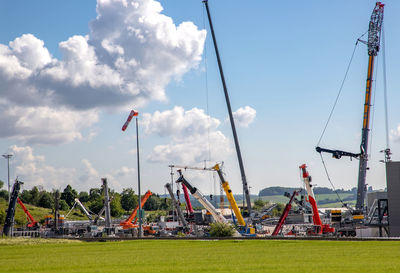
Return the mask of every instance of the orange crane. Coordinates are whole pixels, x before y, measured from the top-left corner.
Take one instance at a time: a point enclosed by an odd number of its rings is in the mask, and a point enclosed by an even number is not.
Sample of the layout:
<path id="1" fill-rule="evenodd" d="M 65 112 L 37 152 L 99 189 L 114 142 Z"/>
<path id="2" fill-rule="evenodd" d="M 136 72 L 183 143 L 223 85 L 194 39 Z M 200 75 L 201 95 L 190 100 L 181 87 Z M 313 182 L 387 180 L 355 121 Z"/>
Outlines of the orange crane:
<path id="1" fill-rule="evenodd" d="M 127 229 L 139 227 L 138 226 L 136 223 L 136 219 L 134 223 L 132 223 L 133 220 L 136 216 L 139 209 L 139 204 L 132 212 L 130 216 L 124 221 L 121 221 L 119 225 L 123 227 L 123 229 Z M 148 199 L 152 194 L 152 193 L 149 189 L 143 197 L 142 195 L 141 202 L 141 208 L 145 204 Z"/>
<path id="2" fill-rule="evenodd" d="M 25 213 L 29 222 L 27 225 L 28 228 L 38 228 L 39 226 L 37 221 L 35 221 L 33 217 L 23 203 L 18 196 L 17 201 L 18 203 L 21 207 Z"/>

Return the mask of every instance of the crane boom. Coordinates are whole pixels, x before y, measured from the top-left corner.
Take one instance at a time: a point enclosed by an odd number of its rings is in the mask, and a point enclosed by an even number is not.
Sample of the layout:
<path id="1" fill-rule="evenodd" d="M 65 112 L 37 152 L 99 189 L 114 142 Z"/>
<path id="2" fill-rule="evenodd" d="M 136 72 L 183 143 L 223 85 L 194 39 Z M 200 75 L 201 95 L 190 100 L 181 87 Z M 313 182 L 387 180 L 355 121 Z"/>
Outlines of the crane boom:
<path id="1" fill-rule="evenodd" d="M 197 188 L 192 186 L 183 176 L 182 172 L 179 169 L 178 171 L 180 175 L 180 176 L 176 182 L 181 183 L 185 185 L 196 199 L 200 203 L 204 206 L 205 209 L 211 213 L 216 222 L 223 223 L 227 223 L 227 221 L 215 208 L 203 195 Z"/>
<path id="2" fill-rule="evenodd" d="M 316 199 L 313 192 L 311 182 L 311 177 L 308 172 L 306 168 L 307 168 L 306 164 L 302 164 L 299 168 L 301 169 L 302 173 L 303 182 L 304 182 L 308 197 L 308 201 L 311 205 L 312 206 L 313 218 L 313 223 L 317 228 L 316 230 L 311 233 L 314 234 L 325 234 L 334 233 L 336 229 L 332 227 L 328 224 L 323 224 L 323 223 L 320 217 L 317 205 Z"/>
<path id="3" fill-rule="evenodd" d="M 370 118 L 372 87 L 373 78 L 374 60 L 380 48 L 380 40 L 383 21 L 384 4 L 380 2 L 376 2 L 376 5 L 372 13 L 369 25 L 368 36 L 368 43 L 367 41 L 369 59 L 368 64 L 367 78 L 366 83 L 365 100 L 363 118 L 362 136 L 360 148 L 361 149 L 361 153 L 359 165 L 358 184 L 357 194 L 356 209 L 362 211 L 364 207 L 367 165 L 368 159 L 368 142 L 370 127 Z"/>
<path id="4" fill-rule="evenodd" d="M 75 198 L 74 200 L 76 203 L 77 204 L 80 206 L 84 213 L 88 218 L 91 222 L 93 219 L 92 220 L 92 215 L 90 215 L 90 214 L 80 201 L 78 198 Z"/>
<path id="5" fill-rule="evenodd" d="M 3 234 L 7 236 L 12 236 L 12 231 L 14 223 L 16 204 L 21 185 L 24 183 L 22 181 L 16 180 L 13 186 L 10 198 L 9 206 L 8 207 L 5 221 L 3 229 Z"/>
<path id="6" fill-rule="evenodd" d="M 189 195 L 187 187 L 183 184 L 182 183 L 182 187 L 184 192 L 184 196 L 186 203 L 187 209 L 190 214 L 193 214 L 194 212 L 194 210 L 193 210 Z"/>
<path id="7" fill-rule="evenodd" d="M 21 207 L 25 213 L 29 221 L 29 223 L 27 225 L 28 229 L 29 228 L 37 227 L 38 226 L 38 222 L 34 220 L 33 216 L 30 213 L 23 203 L 18 196 L 17 201 L 18 203 Z"/>
<path id="8" fill-rule="evenodd" d="M 177 214 L 181 222 L 184 227 L 188 227 L 186 226 L 188 225 L 186 219 L 184 217 L 178 201 L 176 199 L 173 193 L 172 188 L 170 183 L 167 183 L 165 186 L 168 191 L 175 206 Z"/>
<path id="9" fill-rule="evenodd" d="M 240 226 L 246 226 L 246 224 L 242 215 L 241 214 L 237 204 L 230 188 L 229 184 L 225 179 L 221 170 L 219 164 L 217 164 L 212 168 L 217 171 L 218 174 L 222 184 L 222 186 L 225 192 L 231 207 L 235 215 Z"/>
<path id="10" fill-rule="evenodd" d="M 135 218 L 139 209 L 139 204 L 132 212 L 130 216 L 124 221 L 119 222 L 121 227 L 122 225 L 124 229 L 128 229 L 136 226 L 132 224 L 133 219 Z M 152 193 L 149 189 L 141 199 L 141 206 L 142 208 L 148 199 L 152 194 Z"/>
<path id="11" fill-rule="evenodd" d="M 229 96 L 226 84 L 218 48 L 214 30 L 210 13 L 208 5 L 208 0 L 203 0 L 207 13 L 209 23 L 213 41 L 219 69 L 220 73 L 221 80 L 223 87 L 226 102 L 233 136 L 240 170 L 243 187 L 243 192 L 245 196 L 247 207 L 249 216 L 251 212 L 251 203 L 247 180 L 246 178 L 239 142 L 236 131 L 235 123 L 233 117 Z"/>

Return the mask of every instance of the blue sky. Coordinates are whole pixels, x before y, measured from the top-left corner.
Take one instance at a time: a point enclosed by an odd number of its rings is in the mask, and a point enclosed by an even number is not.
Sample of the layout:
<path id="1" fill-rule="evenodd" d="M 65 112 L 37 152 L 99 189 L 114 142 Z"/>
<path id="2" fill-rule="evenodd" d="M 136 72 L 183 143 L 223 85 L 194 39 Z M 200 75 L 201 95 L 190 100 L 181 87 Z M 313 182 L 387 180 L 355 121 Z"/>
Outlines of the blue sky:
<path id="1" fill-rule="evenodd" d="M 242 188 L 215 57 L 201 1 L 160 1 L 163 17 L 158 17 L 157 2 L 148 0 L 126 1 L 129 5 L 122 13 L 121 1 L 99 1 L 103 19 L 89 25 L 97 16 L 96 1 L 1 1 L 0 8 L 0 30 L 1 57 L 8 56 L 0 71 L 2 98 L 0 108 L 4 112 L 0 137 L 1 151 L 16 154 L 11 163 L 12 178 L 18 175 L 29 189 L 35 185 L 62 189 L 69 183 L 81 191 L 100 186 L 100 177 L 109 176 L 111 185 L 118 190 L 128 187 L 136 188 L 136 164 L 134 123 L 123 134 L 121 127 L 132 108 L 139 110 L 141 123 L 141 167 L 143 188 L 164 194 L 163 184 L 170 181 L 168 164 L 203 166 L 202 161 L 210 159 L 207 150 L 210 146 L 211 162 L 224 161 L 226 177 L 235 193 L 240 193 Z M 375 1 L 254 1 L 248 4 L 241 1 L 209 1 L 233 110 L 238 114 L 238 131 L 247 177 L 253 194 L 268 186 L 300 186 L 298 166 L 306 162 L 317 186 L 331 187 L 326 178 L 319 156 L 314 150 L 339 88 L 357 38 L 366 31 Z M 327 147 L 357 152 L 360 140 L 367 60 L 366 46 L 359 44 L 339 102 L 321 145 Z M 399 42 L 398 16 L 400 4 L 395 1 L 385 1 L 386 54 L 389 108 L 390 146 L 393 152 L 393 159 L 398 160 L 400 133 L 397 128 L 400 124 L 397 93 L 400 55 L 397 50 Z M 382 59 L 380 54 L 378 64 L 370 165 L 367 182 L 375 188 L 385 188 L 384 164 L 378 162 L 384 157 L 378 151 L 385 148 Z M 325 159 L 336 188 L 356 187 L 358 162 L 346 159 L 334 160 L 325 154 Z M 188 171 L 186 176 L 205 192 L 213 192 L 215 180 L 207 174 Z M 3 71 L 15 64 L 10 56 L 18 57 L 19 63 L 35 72 L 21 82 L 17 76 L 28 72 L 21 70 L 12 76 Z M 129 11 L 131 2 L 153 6 L 142 14 Z M 124 57 L 124 69 L 109 61 L 116 53 Z M 141 17 L 149 19 L 146 29 L 140 29 L 140 24 L 130 25 L 129 20 L 137 20 Z M 158 40 L 139 41 L 142 33 L 164 36 Z M 0 179 L 6 181 L 7 175 L 5 159 L 0 166 Z M 183 34 L 170 29 L 189 21 Z M 139 61 L 128 69 L 128 54 Z M 30 44 L 30 54 L 22 54 L 20 48 Z M 94 48 L 93 54 L 85 50 L 85 34 L 90 49 Z M 126 89 L 117 90 L 122 77 Z M 133 39 L 125 29 L 136 31 Z M 17 41 L 13 41 L 25 34 L 33 34 Z M 178 38 L 178 43 L 163 44 Z M 204 41 L 204 27 L 208 35 Z"/>

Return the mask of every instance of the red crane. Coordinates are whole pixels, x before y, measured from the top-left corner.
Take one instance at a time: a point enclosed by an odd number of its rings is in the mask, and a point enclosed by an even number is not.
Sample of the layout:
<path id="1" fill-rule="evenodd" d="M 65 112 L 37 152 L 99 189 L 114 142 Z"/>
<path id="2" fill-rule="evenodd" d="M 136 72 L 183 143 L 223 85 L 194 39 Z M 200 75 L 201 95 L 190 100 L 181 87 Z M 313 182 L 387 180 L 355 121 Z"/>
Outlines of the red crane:
<path id="1" fill-rule="evenodd" d="M 277 236 L 285 222 L 286 219 L 291 209 L 292 205 L 291 205 L 296 195 L 298 195 L 298 191 L 296 190 L 295 190 L 292 195 L 289 201 L 286 205 L 284 210 L 272 234 L 272 236 Z"/>
<path id="2" fill-rule="evenodd" d="M 39 226 L 37 221 L 35 221 L 33 217 L 23 203 L 20 199 L 18 196 L 17 201 L 25 213 L 27 217 L 27 219 L 29 223 L 27 225 L 28 228 L 37 228 Z"/>
<path id="3" fill-rule="evenodd" d="M 323 224 L 320 217 L 318 209 L 317 204 L 312 188 L 311 181 L 311 177 L 308 172 L 306 168 L 307 168 L 306 164 L 304 164 L 299 167 L 300 168 L 302 172 L 302 176 L 306 189 L 308 197 L 307 201 L 311 204 L 313 213 L 313 223 L 316 228 L 315 230 L 310 232 L 311 235 L 322 234 L 334 233 L 335 229 L 328 224 Z"/>

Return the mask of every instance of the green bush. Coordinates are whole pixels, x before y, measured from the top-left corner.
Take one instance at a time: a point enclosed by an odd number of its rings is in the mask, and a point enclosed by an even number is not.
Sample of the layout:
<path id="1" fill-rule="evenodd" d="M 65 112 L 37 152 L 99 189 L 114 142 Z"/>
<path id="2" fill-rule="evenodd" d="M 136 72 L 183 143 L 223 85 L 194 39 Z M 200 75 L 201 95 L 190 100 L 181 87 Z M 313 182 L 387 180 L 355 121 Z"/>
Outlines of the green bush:
<path id="1" fill-rule="evenodd" d="M 0 210 L 0 223 L 1 225 L 5 223 L 6 214 L 4 210 Z"/>
<path id="2" fill-rule="evenodd" d="M 231 225 L 226 223 L 214 223 L 210 224 L 210 236 L 213 237 L 231 237 L 233 236 L 235 232 L 235 228 Z"/>

